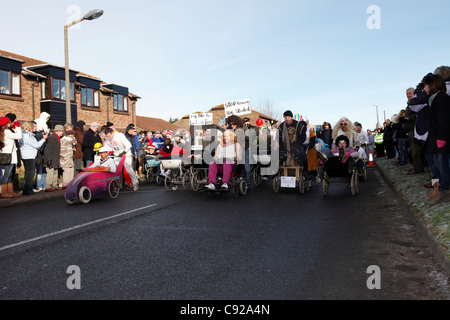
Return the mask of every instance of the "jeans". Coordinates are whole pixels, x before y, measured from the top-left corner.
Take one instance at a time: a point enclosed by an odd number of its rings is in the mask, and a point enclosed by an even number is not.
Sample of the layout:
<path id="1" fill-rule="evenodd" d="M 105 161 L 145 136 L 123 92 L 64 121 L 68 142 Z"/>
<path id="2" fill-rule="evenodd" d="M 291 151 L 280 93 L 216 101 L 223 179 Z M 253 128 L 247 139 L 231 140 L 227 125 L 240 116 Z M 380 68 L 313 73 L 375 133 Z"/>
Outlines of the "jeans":
<path id="1" fill-rule="evenodd" d="M 449 190 L 450 172 L 449 164 L 450 158 L 450 153 L 434 153 L 434 163 L 436 167 L 439 171 L 439 189 L 442 190 Z"/>
<path id="2" fill-rule="evenodd" d="M 47 176 L 46 169 L 42 166 L 44 165 L 40 165 L 36 167 L 36 188 L 40 189 L 44 189 L 46 185 Z"/>
<path id="3" fill-rule="evenodd" d="M 34 158 L 32 159 L 23 159 L 22 161 L 24 165 L 25 171 L 24 182 L 23 193 L 26 194 L 31 194 L 33 191 L 33 181 L 35 173 L 35 160 Z"/>
<path id="4" fill-rule="evenodd" d="M 2 166 L 4 167 L 3 177 L 1 181 L 1 183 L 2 185 L 7 184 L 12 182 L 11 175 L 11 174 L 13 170 L 14 164 L 8 164 L 10 165 L 6 165 Z"/>
<path id="5" fill-rule="evenodd" d="M 399 161 L 399 165 L 405 165 L 408 163 L 407 156 L 407 150 L 406 145 L 408 141 L 408 138 L 399 138 L 398 141 L 398 145 Z"/>

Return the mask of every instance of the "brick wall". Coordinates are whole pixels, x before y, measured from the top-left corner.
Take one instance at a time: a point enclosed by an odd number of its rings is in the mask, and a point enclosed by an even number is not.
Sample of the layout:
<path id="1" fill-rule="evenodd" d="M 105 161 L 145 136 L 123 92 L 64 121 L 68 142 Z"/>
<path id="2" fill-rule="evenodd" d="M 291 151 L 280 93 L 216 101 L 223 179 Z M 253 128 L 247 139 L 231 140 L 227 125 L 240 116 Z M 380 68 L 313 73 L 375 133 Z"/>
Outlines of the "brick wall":
<path id="1" fill-rule="evenodd" d="M 12 113 L 16 114 L 18 120 L 22 122 L 34 120 L 39 117 L 41 110 L 40 104 L 41 98 L 41 83 L 35 84 L 34 91 L 34 115 L 33 112 L 32 85 L 36 82 L 36 78 L 28 78 L 21 74 L 21 83 L 22 95 L 20 98 L 0 95 L 0 117 L 8 113 Z M 98 122 L 100 126 L 106 124 L 107 120 L 107 107 L 109 104 L 109 121 L 113 123 L 118 130 L 125 129 L 128 124 L 133 122 L 133 118 L 132 113 L 135 109 L 134 104 L 136 102 L 128 97 L 128 106 L 129 112 L 127 113 L 113 111 L 113 99 L 107 100 L 111 95 L 100 92 L 100 108 L 89 108 L 81 107 L 81 92 L 76 90 L 76 96 L 78 120 L 82 120 L 88 125 L 92 122 Z"/>

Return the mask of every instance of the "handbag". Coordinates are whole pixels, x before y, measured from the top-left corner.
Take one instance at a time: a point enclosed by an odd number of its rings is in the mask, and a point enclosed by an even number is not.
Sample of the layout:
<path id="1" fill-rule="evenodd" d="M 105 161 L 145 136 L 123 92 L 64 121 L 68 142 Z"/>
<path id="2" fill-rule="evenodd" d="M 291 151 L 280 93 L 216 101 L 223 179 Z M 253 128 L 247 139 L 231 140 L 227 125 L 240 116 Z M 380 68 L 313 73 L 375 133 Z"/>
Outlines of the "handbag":
<path id="1" fill-rule="evenodd" d="M 43 165 L 44 161 L 42 153 L 38 150 L 37 153 L 37 155 L 35 159 L 35 164 L 36 166 L 40 166 Z"/>
<path id="2" fill-rule="evenodd" d="M 0 153 L 0 165 L 7 165 L 11 164 L 12 158 L 12 154 L 8 153 Z"/>

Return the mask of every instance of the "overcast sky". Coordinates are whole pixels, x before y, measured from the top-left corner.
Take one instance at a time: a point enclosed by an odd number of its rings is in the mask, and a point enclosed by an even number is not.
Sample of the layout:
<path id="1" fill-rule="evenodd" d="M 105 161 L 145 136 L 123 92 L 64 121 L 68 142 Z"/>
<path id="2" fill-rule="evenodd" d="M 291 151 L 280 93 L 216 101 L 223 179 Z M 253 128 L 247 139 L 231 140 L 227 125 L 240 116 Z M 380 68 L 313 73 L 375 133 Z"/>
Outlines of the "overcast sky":
<path id="1" fill-rule="evenodd" d="M 1 49 L 63 66 L 64 62 L 63 26 L 92 9 L 104 9 L 104 15 L 96 20 L 82 22 L 69 30 L 70 68 L 101 78 L 104 82 L 127 86 L 131 92 L 141 97 L 137 104 L 137 115 L 166 119 L 181 117 L 197 111 L 207 112 L 211 107 L 233 100 L 250 99 L 252 109 L 269 102 L 282 114 L 288 108 L 316 125 L 328 120 L 334 125 L 343 116 L 362 123 L 364 128 L 373 128 L 376 124 L 376 109 L 373 105 L 378 103 L 380 122 L 406 107 L 406 88 L 417 85 L 424 75 L 442 65 L 450 65 L 449 17 L 450 0 L 415 1 L 313 0 L 221 0 L 74 1 L 25 1 L 3 1 L 0 23 L 1 31 Z"/>

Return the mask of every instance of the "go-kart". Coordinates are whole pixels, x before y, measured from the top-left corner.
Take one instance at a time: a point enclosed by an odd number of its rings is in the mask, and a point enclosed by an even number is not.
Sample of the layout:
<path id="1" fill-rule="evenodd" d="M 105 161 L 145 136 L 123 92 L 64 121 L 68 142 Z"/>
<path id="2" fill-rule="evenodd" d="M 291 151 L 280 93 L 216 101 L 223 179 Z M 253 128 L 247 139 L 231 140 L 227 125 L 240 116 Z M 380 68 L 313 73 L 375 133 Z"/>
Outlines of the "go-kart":
<path id="1" fill-rule="evenodd" d="M 112 173 L 108 171 L 102 171 L 107 169 L 105 168 L 86 168 L 86 171 L 78 174 L 67 186 L 65 194 L 65 199 L 67 203 L 72 204 L 79 200 L 81 203 L 86 204 L 90 202 L 93 196 L 99 195 L 107 193 L 112 198 L 117 198 L 120 190 L 119 179 L 122 172 L 126 156 L 124 155 L 117 167 L 116 172 Z"/>

